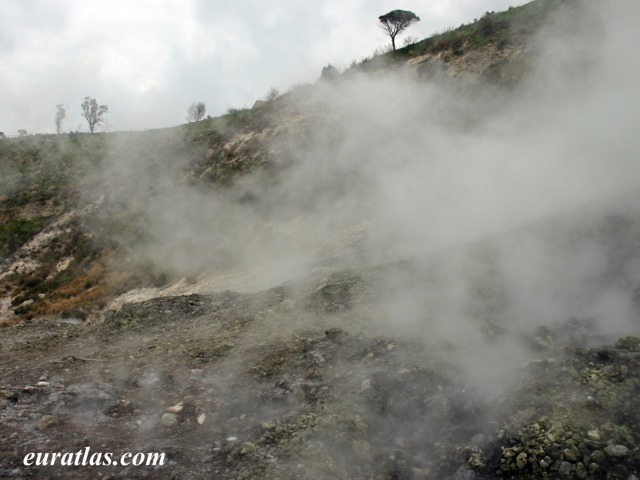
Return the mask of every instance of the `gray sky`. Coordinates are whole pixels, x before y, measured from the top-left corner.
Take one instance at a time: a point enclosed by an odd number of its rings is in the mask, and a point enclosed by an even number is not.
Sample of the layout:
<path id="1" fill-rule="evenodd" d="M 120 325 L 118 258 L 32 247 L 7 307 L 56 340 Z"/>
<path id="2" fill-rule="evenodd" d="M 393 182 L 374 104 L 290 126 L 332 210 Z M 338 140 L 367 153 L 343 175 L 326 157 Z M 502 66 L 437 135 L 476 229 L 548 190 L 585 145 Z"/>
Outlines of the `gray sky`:
<path id="1" fill-rule="evenodd" d="M 68 111 L 62 130 L 88 129 L 80 114 L 80 104 L 87 95 L 110 107 L 108 130 L 139 130 L 184 124 L 187 107 L 194 101 L 205 101 L 208 115 L 216 116 L 231 108 L 250 107 L 256 99 L 263 98 L 272 86 L 284 92 L 294 84 L 316 81 L 323 66 L 331 63 L 342 70 L 354 60 L 360 61 L 388 43 L 388 38 L 376 25 L 377 17 L 398 7 L 415 12 L 423 20 L 405 32 L 399 43 L 407 36 L 424 37 L 474 20 L 485 12 L 525 4 L 527 0 L 406 0 L 402 5 L 390 0 L 327 0 L 320 2 L 293 0 L 237 0 L 226 2 L 199 0 L 112 0 L 108 2 L 87 0 L 0 0 L 0 130 L 11 136 L 20 128 L 34 134 L 55 132 L 54 117 L 57 104 L 63 104 Z"/>

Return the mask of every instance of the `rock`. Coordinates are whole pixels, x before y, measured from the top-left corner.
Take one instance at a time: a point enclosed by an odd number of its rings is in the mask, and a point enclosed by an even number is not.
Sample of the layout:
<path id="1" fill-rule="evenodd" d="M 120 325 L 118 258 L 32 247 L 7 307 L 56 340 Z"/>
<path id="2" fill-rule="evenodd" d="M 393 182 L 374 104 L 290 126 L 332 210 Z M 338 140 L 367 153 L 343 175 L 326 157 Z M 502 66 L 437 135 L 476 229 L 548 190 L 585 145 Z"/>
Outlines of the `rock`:
<path id="1" fill-rule="evenodd" d="M 590 457 L 590 458 L 593 463 L 599 464 L 603 462 L 605 458 L 605 454 L 602 450 L 597 450 L 593 452 L 592 453 Z"/>
<path id="2" fill-rule="evenodd" d="M 5 389 L 0 389 L 0 398 L 9 399 L 13 398 L 15 395 L 14 391 L 13 390 Z"/>
<path id="3" fill-rule="evenodd" d="M 568 477 L 570 476 L 572 472 L 572 468 L 570 463 L 565 461 L 562 461 L 559 466 L 558 470 L 558 474 L 562 477 Z"/>
<path id="4" fill-rule="evenodd" d="M 55 416 L 49 415 L 43 415 L 38 422 L 38 428 L 39 430 L 43 430 L 48 427 L 55 425 L 59 422 L 58 421 Z"/>
<path id="5" fill-rule="evenodd" d="M 175 426 L 178 422 L 178 416 L 174 413 L 164 413 L 162 416 L 161 421 L 164 426 L 169 428 Z"/>
<path id="6" fill-rule="evenodd" d="M 527 463 L 527 454 L 524 452 L 522 452 L 517 455 L 516 460 L 516 464 L 518 468 L 519 469 L 523 469 L 526 467 Z"/>
<path id="7" fill-rule="evenodd" d="M 201 413 L 197 418 L 197 421 L 199 425 L 203 425 L 206 419 L 206 415 L 205 413 Z"/>
<path id="8" fill-rule="evenodd" d="M 629 450 L 626 446 L 622 445 L 609 445 L 603 450 L 607 453 L 606 454 L 612 457 L 624 457 L 628 455 L 629 451 Z"/>
<path id="9" fill-rule="evenodd" d="M 477 470 L 481 469 L 485 467 L 485 460 L 484 455 L 480 452 L 473 452 L 467 462 L 467 463 L 471 469 Z"/>
<path id="10" fill-rule="evenodd" d="M 582 463 L 578 463 L 576 467 L 575 476 L 579 479 L 584 479 L 586 478 L 588 473 L 585 467 Z"/>
<path id="11" fill-rule="evenodd" d="M 129 415 L 134 413 L 134 407 L 131 401 L 127 400 L 120 400 L 114 404 L 110 405 L 105 411 L 106 414 L 112 417 L 119 417 Z"/>
<path id="12" fill-rule="evenodd" d="M 549 456 L 545 456 L 540 462 L 540 464 L 541 468 L 546 469 L 550 467 L 552 465 L 553 461 Z"/>
<path id="13" fill-rule="evenodd" d="M 615 346 L 619 349 L 623 350 L 636 351 L 640 351 L 640 339 L 636 337 L 630 336 L 619 339 Z"/>
<path id="14" fill-rule="evenodd" d="M 591 440 L 595 441 L 599 441 L 601 437 L 600 438 L 600 434 L 599 430 L 595 429 L 593 430 L 589 430 L 587 433 L 587 437 Z"/>
<path id="15" fill-rule="evenodd" d="M 184 409 L 184 405 L 183 402 L 181 402 L 179 403 L 168 408 L 167 407 L 167 412 L 174 413 L 179 413 Z"/>
<path id="16" fill-rule="evenodd" d="M 565 460 L 571 462 L 575 462 L 577 461 L 577 457 L 576 452 L 571 449 L 567 448 L 568 449 L 564 449 L 562 453 Z"/>
<path id="17" fill-rule="evenodd" d="M 256 447 L 253 443 L 249 442 L 243 442 L 241 446 L 240 454 L 243 455 L 250 455 L 256 452 Z"/>

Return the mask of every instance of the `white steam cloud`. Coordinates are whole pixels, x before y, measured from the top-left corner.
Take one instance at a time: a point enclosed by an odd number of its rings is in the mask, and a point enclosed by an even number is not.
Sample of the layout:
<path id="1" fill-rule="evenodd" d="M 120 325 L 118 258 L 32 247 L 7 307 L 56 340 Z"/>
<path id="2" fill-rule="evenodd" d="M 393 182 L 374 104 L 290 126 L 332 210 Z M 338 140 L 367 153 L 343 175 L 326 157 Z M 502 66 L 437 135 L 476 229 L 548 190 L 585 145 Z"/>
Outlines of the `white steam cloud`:
<path id="1" fill-rule="evenodd" d="M 318 84 L 300 106 L 308 114 L 303 124 L 291 119 L 291 133 L 281 135 L 271 148 L 294 161 L 275 176 L 256 174 L 244 178 L 234 190 L 201 191 L 173 182 L 176 167 L 171 159 L 137 162 L 128 155 L 126 144 L 114 149 L 110 181 L 117 175 L 130 208 L 144 215 L 151 241 L 142 254 L 165 268 L 183 273 L 252 270 L 261 289 L 304 274 L 328 256 L 334 258 L 333 269 L 407 261 L 414 263 L 413 274 L 390 276 L 383 311 L 375 323 L 384 331 L 454 342 L 466 347 L 471 355 L 460 355 L 472 377 L 502 376 L 509 359 L 525 359 L 512 337 L 490 344 L 478 340 L 483 330 L 513 333 L 575 317 L 595 319 L 602 333 L 616 335 L 638 331 L 638 318 L 631 301 L 633 289 L 640 286 L 640 272 L 632 243 L 617 246 L 618 234 L 638 239 L 637 194 L 640 190 L 640 138 L 636 132 L 640 101 L 640 61 L 634 51 L 640 32 L 633 24 L 640 14 L 640 3 L 620 0 L 603 7 L 594 2 L 566 12 L 540 34 L 535 47 L 537 59 L 531 76 L 516 88 L 504 92 L 476 80 L 428 81 L 417 79 L 411 71 L 373 75 L 354 75 L 335 84 Z M 249 191 L 256 202 L 237 202 L 238 197 Z M 134 192 L 158 192 L 150 199 Z M 476 360 L 480 353 L 486 362 L 479 368 Z"/>

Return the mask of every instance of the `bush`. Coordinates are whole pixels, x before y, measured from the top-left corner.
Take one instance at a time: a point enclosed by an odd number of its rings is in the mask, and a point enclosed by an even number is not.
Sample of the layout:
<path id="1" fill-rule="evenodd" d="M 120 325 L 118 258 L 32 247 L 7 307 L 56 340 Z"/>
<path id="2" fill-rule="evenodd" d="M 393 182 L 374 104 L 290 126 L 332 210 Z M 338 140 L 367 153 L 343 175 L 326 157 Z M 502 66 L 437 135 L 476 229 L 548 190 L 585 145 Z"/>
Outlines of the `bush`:
<path id="1" fill-rule="evenodd" d="M 327 66 L 322 68 L 321 75 L 321 80 L 329 81 L 333 81 L 337 79 L 339 75 L 338 69 L 329 63 Z"/>
<path id="2" fill-rule="evenodd" d="M 455 53 L 459 53 L 464 45 L 464 37 L 460 34 L 456 32 L 449 32 L 444 34 L 436 40 L 433 46 L 433 51 L 435 53 L 447 50 L 453 51 Z"/>
<path id="3" fill-rule="evenodd" d="M 272 87 L 267 94 L 265 98 L 266 103 L 267 102 L 272 102 L 279 98 L 281 95 L 278 89 L 274 87 Z"/>
<path id="4" fill-rule="evenodd" d="M 494 21 L 490 12 L 486 12 L 480 19 L 478 22 L 478 30 L 481 34 L 485 36 L 489 36 L 496 31 L 496 24 Z"/>

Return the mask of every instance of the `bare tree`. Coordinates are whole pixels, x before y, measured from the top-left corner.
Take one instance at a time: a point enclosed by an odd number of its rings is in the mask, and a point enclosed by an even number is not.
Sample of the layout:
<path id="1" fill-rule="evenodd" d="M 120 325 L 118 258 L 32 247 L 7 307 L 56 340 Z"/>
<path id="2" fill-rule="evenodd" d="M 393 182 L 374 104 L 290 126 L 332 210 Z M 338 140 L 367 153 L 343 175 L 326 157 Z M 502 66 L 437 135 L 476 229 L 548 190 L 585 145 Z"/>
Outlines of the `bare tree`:
<path id="1" fill-rule="evenodd" d="M 97 125 L 104 125 L 105 123 L 104 117 L 109 111 L 107 105 L 98 105 L 98 102 L 94 99 L 87 96 L 81 106 L 82 108 L 82 116 L 87 120 L 91 134 Z"/>
<path id="2" fill-rule="evenodd" d="M 194 121 L 199 121 L 204 117 L 206 110 L 206 106 L 204 102 L 193 102 L 187 110 L 187 121 L 191 122 Z"/>
<path id="3" fill-rule="evenodd" d="M 393 52 L 396 50 L 395 41 L 396 36 L 408 27 L 421 20 L 412 11 L 398 10 L 394 10 L 379 17 L 379 21 L 378 25 L 388 34 L 391 39 Z"/>
<path id="4" fill-rule="evenodd" d="M 404 39 L 402 43 L 403 47 L 406 47 L 414 44 L 418 42 L 419 41 L 418 37 L 413 36 L 409 36 Z"/>
<path id="5" fill-rule="evenodd" d="M 266 96 L 265 99 L 266 102 L 271 102 L 275 101 L 279 96 L 280 98 L 280 93 L 278 89 L 274 87 L 271 87 Z"/>
<path id="6" fill-rule="evenodd" d="M 63 105 L 62 104 L 58 104 L 57 106 L 56 104 L 57 111 L 55 117 L 56 132 L 59 134 L 61 133 L 61 127 L 63 119 L 66 117 L 66 111 Z"/>

